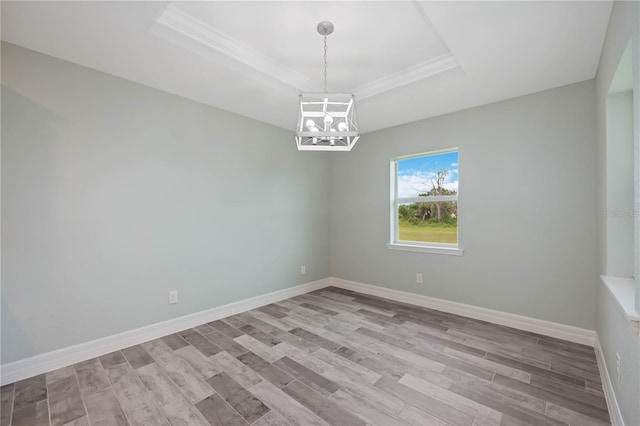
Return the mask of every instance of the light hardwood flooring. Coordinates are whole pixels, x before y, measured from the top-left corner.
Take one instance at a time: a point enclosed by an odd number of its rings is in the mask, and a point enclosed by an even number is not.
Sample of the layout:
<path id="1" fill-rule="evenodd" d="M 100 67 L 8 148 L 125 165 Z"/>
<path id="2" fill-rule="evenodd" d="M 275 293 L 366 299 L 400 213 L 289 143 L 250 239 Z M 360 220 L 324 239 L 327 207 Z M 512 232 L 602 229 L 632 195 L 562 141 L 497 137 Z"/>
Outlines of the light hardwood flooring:
<path id="1" fill-rule="evenodd" d="M 1 389 L 1 426 L 42 425 L 254 425 L 258 426 L 293 425 L 525 425 L 602 425 L 610 422 L 593 348 L 471 319 L 330 287 L 200 326 L 6 386 Z"/>

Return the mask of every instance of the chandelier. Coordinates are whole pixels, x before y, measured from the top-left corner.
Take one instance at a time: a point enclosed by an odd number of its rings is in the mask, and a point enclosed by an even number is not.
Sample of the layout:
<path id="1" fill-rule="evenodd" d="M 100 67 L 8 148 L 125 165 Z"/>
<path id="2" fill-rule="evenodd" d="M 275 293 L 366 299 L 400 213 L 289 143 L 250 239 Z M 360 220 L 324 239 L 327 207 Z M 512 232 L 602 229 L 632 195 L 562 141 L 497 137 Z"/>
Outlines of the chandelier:
<path id="1" fill-rule="evenodd" d="M 295 135 L 296 143 L 299 150 L 336 151 L 350 151 L 360 137 L 358 130 L 354 95 L 349 93 L 327 93 L 327 36 L 333 32 L 334 28 L 332 22 L 324 21 L 317 25 L 317 32 L 324 37 L 324 93 L 300 93 L 299 101 L 298 116 Z"/>

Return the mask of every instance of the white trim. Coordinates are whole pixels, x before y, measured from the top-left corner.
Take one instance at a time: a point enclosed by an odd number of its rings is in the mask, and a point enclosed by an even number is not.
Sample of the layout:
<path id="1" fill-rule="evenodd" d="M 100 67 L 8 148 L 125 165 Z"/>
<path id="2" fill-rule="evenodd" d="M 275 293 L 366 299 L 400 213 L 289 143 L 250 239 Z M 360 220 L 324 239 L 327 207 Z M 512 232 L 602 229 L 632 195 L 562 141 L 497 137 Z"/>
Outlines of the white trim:
<path id="1" fill-rule="evenodd" d="M 453 147 L 431 151 L 404 155 L 398 156 L 393 158 L 393 161 L 397 161 L 421 157 L 425 156 L 436 155 L 455 152 L 459 152 L 459 147 Z"/>
<path id="2" fill-rule="evenodd" d="M 624 423 L 620 408 L 617 401 L 605 359 L 597 334 L 596 334 L 594 347 L 598 366 L 609 413 L 611 420 L 612 426 L 624 426 Z"/>
<path id="3" fill-rule="evenodd" d="M 635 280 L 631 278 L 626 278 L 601 275 L 601 281 L 615 301 L 620 311 L 628 321 L 635 334 L 638 334 L 640 330 L 640 315 L 635 308 Z"/>
<path id="4" fill-rule="evenodd" d="M 118 350 L 210 322 L 276 302 L 329 286 L 329 278 L 300 285 L 235 302 L 128 331 L 53 351 L 5 364 L 0 366 L 0 381 L 2 385 L 10 383 L 80 362 Z"/>
<path id="5" fill-rule="evenodd" d="M 303 89 L 322 91 L 322 85 L 294 70 L 281 64 L 270 57 L 242 43 L 230 36 L 204 23 L 173 5 L 169 5 L 148 30 L 152 34 L 174 43 L 179 46 L 229 67 L 250 76 L 261 74 L 269 76 L 297 90 Z"/>
<path id="6" fill-rule="evenodd" d="M 462 256 L 464 250 L 460 248 L 456 247 L 440 247 L 436 246 L 416 245 L 400 243 L 387 243 L 387 249 L 403 251 L 420 252 L 436 254 L 452 255 L 457 256 Z"/>
<path id="7" fill-rule="evenodd" d="M 596 335 L 595 331 L 523 316 L 436 298 L 357 282 L 334 278 L 330 278 L 330 284 L 333 286 L 358 292 L 377 296 L 401 302 L 437 310 L 515 328 L 590 346 L 594 346 Z"/>
<path id="8" fill-rule="evenodd" d="M 450 52 L 432 59 L 409 67 L 400 71 L 362 85 L 352 90 L 358 100 L 362 100 L 411 83 L 428 78 L 452 69 L 461 67 L 453 54 Z"/>

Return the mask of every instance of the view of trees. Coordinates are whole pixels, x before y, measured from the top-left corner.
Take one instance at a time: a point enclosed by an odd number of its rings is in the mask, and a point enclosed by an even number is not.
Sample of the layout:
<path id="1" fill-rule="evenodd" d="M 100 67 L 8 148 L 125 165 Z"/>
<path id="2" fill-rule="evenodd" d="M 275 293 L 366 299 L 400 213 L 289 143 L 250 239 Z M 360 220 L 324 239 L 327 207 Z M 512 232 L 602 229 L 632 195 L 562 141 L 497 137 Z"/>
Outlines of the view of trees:
<path id="1" fill-rule="evenodd" d="M 400 222 L 404 222 L 409 225 L 434 224 L 457 226 L 457 202 L 452 201 L 448 202 L 432 202 L 414 203 L 406 205 L 400 205 L 398 213 Z M 449 170 L 437 170 L 435 179 L 432 179 L 427 188 L 428 191 L 420 193 L 419 196 L 455 195 L 456 191 L 446 189 L 443 185 Z"/>
<path id="2" fill-rule="evenodd" d="M 398 209 L 399 240 L 443 243 L 457 243 L 457 224 L 458 218 L 457 201 L 426 201 L 400 205 Z M 444 185 L 449 170 L 437 170 L 435 178 L 425 185 L 425 191 L 417 194 L 421 197 L 455 195 L 457 191 L 446 189 Z"/>

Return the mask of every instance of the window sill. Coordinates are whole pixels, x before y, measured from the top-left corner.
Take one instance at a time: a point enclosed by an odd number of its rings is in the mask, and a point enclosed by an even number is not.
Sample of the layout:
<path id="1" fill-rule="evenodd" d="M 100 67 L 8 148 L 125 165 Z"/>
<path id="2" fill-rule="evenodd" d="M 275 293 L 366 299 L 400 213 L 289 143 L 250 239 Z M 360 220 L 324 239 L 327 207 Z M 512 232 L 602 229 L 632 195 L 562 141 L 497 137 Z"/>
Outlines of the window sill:
<path id="1" fill-rule="evenodd" d="M 635 333 L 638 333 L 640 328 L 640 316 L 635 309 L 635 281 L 630 278 L 625 278 L 601 275 L 601 279 L 605 286 L 613 297 L 618 307 L 630 323 L 631 326 Z"/>
<path id="2" fill-rule="evenodd" d="M 460 248 L 441 247 L 435 246 L 426 246 L 406 244 L 394 243 L 388 243 L 386 248 L 393 250 L 419 252 L 437 254 L 460 256 L 463 254 L 464 250 Z"/>

